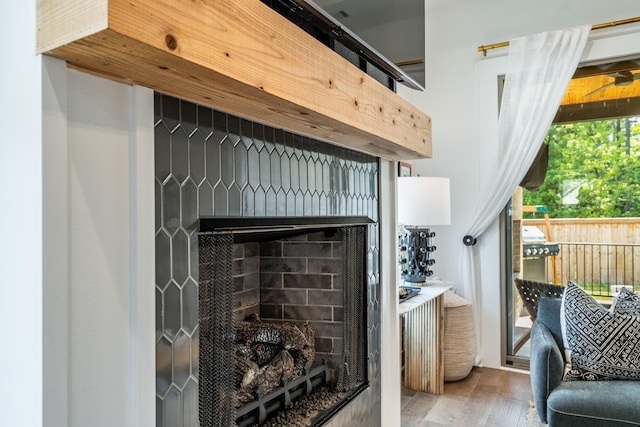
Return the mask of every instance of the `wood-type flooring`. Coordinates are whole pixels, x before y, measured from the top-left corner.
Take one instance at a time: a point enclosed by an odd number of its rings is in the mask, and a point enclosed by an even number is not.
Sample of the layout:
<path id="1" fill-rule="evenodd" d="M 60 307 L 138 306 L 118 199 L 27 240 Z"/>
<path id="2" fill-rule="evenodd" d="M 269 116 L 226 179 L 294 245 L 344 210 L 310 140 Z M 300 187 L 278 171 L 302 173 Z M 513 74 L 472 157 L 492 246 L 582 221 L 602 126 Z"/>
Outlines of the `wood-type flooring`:
<path id="1" fill-rule="evenodd" d="M 434 395 L 402 388 L 402 427 L 423 427 L 456 426 L 474 427 L 479 426 L 502 427 L 521 427 L 525 425 L 528 411 L 533 399 L 528 374 L 496 369 L 474 367 L 472 371 L 466 379 L 455 382 L 445 383 L 444 395 Z"/>

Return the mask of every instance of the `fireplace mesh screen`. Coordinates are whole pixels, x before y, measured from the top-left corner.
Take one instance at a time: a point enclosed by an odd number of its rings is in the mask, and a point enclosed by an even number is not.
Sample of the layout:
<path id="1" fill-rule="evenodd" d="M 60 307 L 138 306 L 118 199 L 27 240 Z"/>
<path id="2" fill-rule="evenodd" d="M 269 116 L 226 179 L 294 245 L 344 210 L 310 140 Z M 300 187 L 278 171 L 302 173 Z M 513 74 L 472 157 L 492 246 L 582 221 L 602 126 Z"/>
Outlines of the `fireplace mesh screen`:
<path id="1" fill-rule="evenodd" d="M 342 353 L 343 366 L 339 373 L 336 388 L 342 391 L 352 390 L 367 379 L 367 347 L 366 332 L 367 328 L 366 309 L 366 286 L 364 281 L 365 275 L 365 254 L 367 238 L 367 231 L 365 226 L 342 227 L 342 240 L 344 251 L 343 278 L 344 282 L 343 299 L 343 349 Z"/>
<path id="2" fill-rule="evenodd" d="M 199 256 L 201 285 L 199 289 L 200 335 L 200 347 L 199 364 L 200 368 L 199 389 L 199 409 L 200 427 L 226 426 L 235 425 L 234 388 L 233 369 L 229 369 L 233 364 L 233 352 L 234 344 L 232 311 L 233 307 L 233 235 L 216 233 L 214 234 L 200 234 L 199 239 L 199 247 L 206 247 L 212 250 L 201 251 Z"/>

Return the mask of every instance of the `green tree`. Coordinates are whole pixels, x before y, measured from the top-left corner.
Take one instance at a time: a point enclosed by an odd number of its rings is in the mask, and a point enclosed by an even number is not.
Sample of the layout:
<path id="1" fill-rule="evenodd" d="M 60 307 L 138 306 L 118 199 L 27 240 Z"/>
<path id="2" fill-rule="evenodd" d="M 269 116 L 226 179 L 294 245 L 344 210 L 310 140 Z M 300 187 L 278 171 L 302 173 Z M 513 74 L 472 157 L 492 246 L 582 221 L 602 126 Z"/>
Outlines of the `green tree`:
<path id="1" fill-rule="evenodd" d="M 633 217 L 640 217 L 640 117 L 552 125 L 545 139 L 545 143 L 549 144 L 549 164 L 546 178 L 544 183 L 537 192 L 524 191 L 523 200 L 525 205 L 545 205 L 549 210 L 549 216 L 558 218 Z"/>

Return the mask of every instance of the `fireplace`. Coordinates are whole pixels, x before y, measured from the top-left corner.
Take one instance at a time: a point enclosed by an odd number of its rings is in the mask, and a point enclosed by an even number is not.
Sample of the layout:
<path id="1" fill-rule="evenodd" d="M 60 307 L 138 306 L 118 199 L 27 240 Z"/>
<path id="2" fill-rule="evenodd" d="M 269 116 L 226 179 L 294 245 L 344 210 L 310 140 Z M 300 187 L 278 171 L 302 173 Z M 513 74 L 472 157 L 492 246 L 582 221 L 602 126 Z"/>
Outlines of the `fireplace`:
<path id="1" fill-rule="evenodd" d="M 266 126 L 165 95 L 155 93 L 156 269 L 156 379 L 157 425 L 163 427 L 194 427 L 200 424 L 199 402 L 203 367 L 200 359 L 203 336 L 200 328 L 198 299 L 203 279 L 200 275 L 199 240 L 201 235 L 213 230 L 198 229 L 198 218 L 218 219 L 230 225 L 234 218 L 250 219 L 260 226 L 259 222 L 270 217 L 292 222 L 304 217 L 314 221 L 316 228 L 301 235 L 288 237 L 300 239 L 324 234 L 326 229 L 336 229 L 335 239 L 342 234 L 344 225 L 335 225 L 339 218 L 363 217 L 371 219 L 364 227 L 366 231 L 364 285 L 366 300 L 366 327 L 359 332 L 367 338 L 366 387 L 327 421 L 330 426 L 380 426 L 380 344 L 378 194 L 378 160 L 374 157 Z M 254 313 L 263 321 L 279 310 L 278 304 L 263 304 L 261 308 L 236 306 L 232 312 L 232 321 Z M 335 359 L 328 346 L 340 340 L 316 339 L 317 361 Z M 234 287 L 244 286 L 242 297 L 233 301 L 245 301 L 255 297 L 246 274 L 232 283 Z M 233 249 L 248 254 L 270 244 L 235 240 Z M 248 265 L 257 260 L 240 260 L 239 252 L 233 252 L 231 269 L 238 269 L 240 264 Z M 333 376 L 339 376 L 334 368 L 329 368 Z M 272 297 L 262 294 L 262 301 Z M 322 288 L 324 282 L 314 285 Z"/>
<path id="2" fill-rule="evenodd" d="M 336 218 L 319 217 L 277 218 L 209 218 L 199 220 L 199 312 L 200 346 L 199 409 L 201 426 L 236 425 L 242 426 L 273 425 L 293 424 L 300 425 L 320 425 L 356 394 L 368 386 L 367 365 L 368 352 L 367 325 L 368 304 L 365 269 L 367 228 L 371 221 L 362 217 Z M 295 411 L 300 397 L 316 410 Z"/>

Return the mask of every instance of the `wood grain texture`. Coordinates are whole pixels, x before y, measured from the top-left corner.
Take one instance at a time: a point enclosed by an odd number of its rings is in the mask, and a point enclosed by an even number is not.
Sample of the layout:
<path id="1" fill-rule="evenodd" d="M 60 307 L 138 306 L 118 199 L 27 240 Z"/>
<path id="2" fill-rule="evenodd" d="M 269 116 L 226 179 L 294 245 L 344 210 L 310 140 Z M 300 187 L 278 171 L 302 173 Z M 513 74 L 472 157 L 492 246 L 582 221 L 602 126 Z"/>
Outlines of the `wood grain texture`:
<path id="1" fill-rule="evenodd" d="M 64 59 L 75 67 L 106 77 L 149 87 L 158 91 L 272 126 L 391 160 L 426 158 L 431 156 L 431 118 L 257 0 L 90 0 L 89 10 L 74 6 L 78 0 L 44 0 L 38 9 L 38 52 Z M 102 10 L 108 8 L 108 22 L 105 28 Z"/>
<path id="2" fill-rule="evenodd" d="M 516 427 L 524 425 L 532 399 L 529 376 L 526 374 L 487 368 L 474 367 L 469 376 L 461 381 L 445 383 L 443 395 L 435 395 L 403 388 L 401 401 L 402 409 L 401 427 L 415 427 L 449 425 L 458 426 L 493 426 Z"/>
<path id="3" fill-rule="evenodd" d="M 104 0 L 38 0 L 37 5 L 37 47 L 38 53 L 46 52 L 52 49 L 91 35 L 108 28 L 108 3 Z"/>
<path id="4" fill-rule="evenodd" d="M 405 351 L 404 360 L 404 385 L 408 388 L 434 394 L 442 394 L 444 389 L 443 338 L 443 296 L 439 295 L 403 315 L 404 329 L 404 347 Z"/>
<path id="5" fill-rule="evenodd" d="M 635 82 L 627 86 L 610 86 L 605 89 L 589 95 L 588 94 L 614 81 L 614 78 L 608 75 L 598 75 L 594 76 L 571 79 L 561 103 L 562 106 L 576 104 L 582 104 L 594 102 L 610 101 L 618 99 L 636 98 L 640 96 L 640 82 Z"/>

